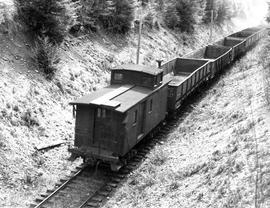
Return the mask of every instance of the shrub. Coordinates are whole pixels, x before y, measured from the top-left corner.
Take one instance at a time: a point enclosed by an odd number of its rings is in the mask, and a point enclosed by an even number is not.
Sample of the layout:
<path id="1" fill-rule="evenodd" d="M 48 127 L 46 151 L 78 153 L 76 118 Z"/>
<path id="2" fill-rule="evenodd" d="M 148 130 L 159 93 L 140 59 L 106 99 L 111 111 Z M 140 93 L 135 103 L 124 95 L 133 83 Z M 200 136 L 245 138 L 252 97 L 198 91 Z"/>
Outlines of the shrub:
<path id="1" fill-rule="evenodd" d="M 129 31 L 131 27 L 131 23 L 134 18 L 134 11 L 132 7 L 132 4 L 127 0 L 114 0 L 112 1 L 108 1 L 107 4 L 106 8 L 104 8 L 103 13 L 100 14 L 98 19 L 104 28 L 110 32 L 126 34 Z"/>
<path id="2" fill-rule="evenodd" d="M 131 27 L 131 23 L 133 19 L 133 15 L 134 11 L 132 5 L 132 1 L 128 0 L 80 0 L 81 4 L 81 8 L 79 17 L 80 21 L 84 27 L 95 31 L 97 30 L 99 25 L 100 25 L 105 29 L 110 32 L 116 33 L 120 33 L 124 34 L 124 33 L 128 32 Z"/>
<path id="3" fill-rule="evenodd" d="M 207 0 L 207 4 L 205 10 L 205 14 L 203 18 L 203 22 L 206 23 L 210 23 L 211 21 L 211 10 L 215 11 L 214 12 L 214 21 L 219 24 L 221 24 L 225 21 L 231 19 L 231 18 L 240 14 L 243 8 L 239 9 L 238 10 L 232 2 L 233 1 L 225 0 L 220 0 L 216 1 L 212 0 Z"/>
<path id="4" fill-rule="evenodd" d="M 178 25 L 180 21 L 179 15 L 178 17 L 175 7 L 176 6 L 171 5 L 169 6 L 168 6 L 165 12 L 164 19 L 165 24 L 171 29 L 174 29 L 179 26 Z"/>
<path id="5" fill-rule="evenodd" d="M 194 25 L 196 22 L 194 14 L 195 14 L 195 6 L 194 1 L 184 0 L 179 0 L 176 4 L 176 10 L 179 17 L 180 18 L 179 27 L 183 32 L 193 32 L 194 30 Z"/>
<path id="6" fill-rule="evenodd" d="M 50 42 L 48 38 L 43 38 L 45 39 L 39 39 L 36 43 L 34 47 L 32 49 L 32 56 L 31 58 L 36 67 L 40 69 L 39 70 L 45 74 L 46 78 L 51 79 L 52 79 L 56 71 L 56 67 L 55 66 L 59 61 L 57 46 L 51 43 Z"/>
<path id="7" fill-rule="evenodd" d="M 22 0 L 15 0 L 16 7 L 17 11 L 17 18 L 20 22 L 26 29 L 26 32 L 32 36 L 36 41 L 39 37 L 43 38 L 48 37 L 50 42 L 57 44 L 62 42 L 64 38 L 68 31 L 70 25 L 72 21 L 67 9 L 66 8 L 67 1 L 59 0 L 26 0 L 28 1 Z"/>
<path id="8" fill-rule="evenodd" d="M 13 20 L 14 10 L 14 8 L 9 5 L 8 5 L 4 3 L 0 2 L 0 32 L 6 34 L 10 35 L 16 31 L 16 24 Z"/>
<path id="9" fill-rule="evenodd" d="M 231 9 L 227 1 L 223 0 L 222 0 L 218 6 L 217 11 L 216 21 L 218 24 L 222 24 L 225 21 L 231 19 L 232 15 Z"/>
<path id="10" fill-rule="evenodd" d="M 94 30 L 96 30 L 97 26 L 97 22 L 98 14 L 101 9 L 100 4 L 98 4 L 96 0 L 80 0 L 81 7 L 79 13 L 79 23 L 85 27 L 83 28 Z"/>
<path id="11" fill-rule="evenodd" d="M 203 22 L 207 24 L 211 22 L 211 12 L 213 9 L 214 13 L 213 12 L 215 18 L 216 13 L 216 6 L 217 2 L 213 0 L 206 0 L 206 5 L 204 14 L 203 18 Z"/>
<path id="12" fill-rule="evenodd" d="M 29 109 L 28 108 L 24 114 L 23 113 L 22 120 L 24 121 L 25 125 L 29 127 L 29 128 L 33 126 L 38 126 L 40 125 L 38 120 L 35 115 L 34 117 L 33 114 L 31 110 Z"/>
<path id="13" fill-rule="evenodd" d="M 22 0 L 15 0 L 15 2 L 17 13 L 16 18 L 25 29 L 26 34 L 31 38 L 32 42 L 35 43 L 32 49 L 32 60 L 41 71 L 44 72 L 47 78 L 51 79 L 56 71 L 56 69 L 54 66 L 57 61 L 57 45 L 61 44 L 68 32 L 71 26 L 75 24 L 77 18 L 75 10 L 76 10 L 77 4 L 71 0 L 30 0 L 26 1 Z"/>
<path id="14" fill-rule="evenodd" d="M 179 28 L 182 32 L 186 32 L 190 33 L 194 31 L 194 25 L 200 22 L 203 15 L 204 4 L 204 0 L 197 0 L 193 1 L 185 0 L 177 0 L 167 5 L 164 16 L 164 21 L 167 26 L 172 29 Z"/>

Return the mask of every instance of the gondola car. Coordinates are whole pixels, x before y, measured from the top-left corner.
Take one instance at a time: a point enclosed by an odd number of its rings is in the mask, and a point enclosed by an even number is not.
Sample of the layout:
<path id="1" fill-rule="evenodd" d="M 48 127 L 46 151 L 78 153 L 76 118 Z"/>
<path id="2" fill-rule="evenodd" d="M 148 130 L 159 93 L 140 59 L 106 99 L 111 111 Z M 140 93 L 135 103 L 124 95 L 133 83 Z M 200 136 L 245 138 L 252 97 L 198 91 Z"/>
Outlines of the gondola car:
<path id="1" fill-rule="evenodd" d="M 125 158 L 128 157 L 129 150 L 131 149 L 140 141 L 154 128 L 159 125 L 160 122 L 164 120 L 167 113 L 167 99 L 169 78 L 163 78 L 163 70 L 159 68 L 137 65 L 128 64 L 114 68 L 111 72 L 111 85 L 89 95 L 84 96 L 76 101 L 70 103 L 74 108 L 76 116 L 75 131 L 75 147 L 70 150 L 73 154 L 84 157 L 89 162 L 94 163 L 98 160 L 109 162 L 113 170 L 118 170 L 125 162 Z"/>
<path id="2" fill-rule="evenodd" d="M 212 78 L 216 77 L 216 74 L 219 73 L 229 65 L 232 61 L 232 49 L 228 47 L 213 45 L 209 45 L 183 56 L 185 58 L 194 58 L 204 60 L 206 60 L 210 62 L 211 75 L 211 79 L 214 79 Z"/>
<path id="3" fill-rule="evenodd" d="M 233 49 L 232 50 L 232 59 L 234 60 L 240 57 L 246 49 L 245 44 L 245 39 L 241 38 L 230 37 L 226 37 L 224 38 L 219 40 L 213 43 L 215 45 L 219 45 Z"/>
<path id="4" fill-rule="evenodd" d="M 164 64 L 163 64 L 161 68 L 168 73 L 172 73 L 173 77 L 172 81 L 169 84 L 168 107 L 168 112 L 171 113 L 178 109 L 185 98 L 197 89 L 202 83 L 207 81 L 211 77 L 210 64 L 209 60 L 192 59 L 184 58 L 176 58 Z"/>

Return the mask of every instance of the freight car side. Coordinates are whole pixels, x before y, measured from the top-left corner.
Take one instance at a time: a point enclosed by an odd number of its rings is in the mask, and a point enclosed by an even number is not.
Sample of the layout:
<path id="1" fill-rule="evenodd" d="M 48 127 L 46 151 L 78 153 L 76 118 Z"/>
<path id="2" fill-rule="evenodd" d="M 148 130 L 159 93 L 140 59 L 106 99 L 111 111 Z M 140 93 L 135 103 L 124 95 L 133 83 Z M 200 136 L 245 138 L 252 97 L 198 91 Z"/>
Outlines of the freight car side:
<path id="1" fill-rule="evenodd" d="M 211 75 L 211 79 L 213 78 L 225 68 L 226 68 L 226 66 L 230 64 L 232 60 L 232 49 L 227 47 L 214 45 L 209 45 L 202 48 L 188 54 L 183 57 L 186 58 L 192 58 L 205 60 L 210 62 Z"/>
<path id="2" fill-rule="evenodd" d="M 226 37 L 224 38 L 219 40 L 213 43 L 214 45 L 218 45 L 230 48 L 232 49 L 232 60 L 234 60 L 239 57 L 241 56 L 246 49 L 245 46 L 245 39 L 241 38 L 230 37 Z"/>
<path id="3" fill-rule="evenodd" d="M 169 84 L 168 105 L 168 112 L 171 113 L 178 109 L 183 101 L 188 96 L 193 92 L 204 82 L 210 79 L 211 75 L 210 66 L 210 62 L 206 60 L 195 59 L 181 58 L 177 58 L 173 60 L 162 65 L 163 71 L 170 71 L 173 76 L 172 80 Z"/>

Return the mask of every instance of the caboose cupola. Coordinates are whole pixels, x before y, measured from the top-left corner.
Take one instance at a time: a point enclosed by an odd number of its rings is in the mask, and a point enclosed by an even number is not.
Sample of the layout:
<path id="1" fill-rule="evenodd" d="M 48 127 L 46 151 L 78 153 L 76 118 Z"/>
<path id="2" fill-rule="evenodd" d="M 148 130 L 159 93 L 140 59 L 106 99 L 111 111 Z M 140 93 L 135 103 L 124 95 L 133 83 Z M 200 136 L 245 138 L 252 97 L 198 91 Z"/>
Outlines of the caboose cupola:
<path id="1" fill-rule="evenodd" d="M 162 85 L 163 70 L 159 68 L 152 66 L 147 66 L 131 64 L 126 64 L 124 65 L 118 66 L 112 69 L 111 70 L 111 83 L 112 85 L 117 84 L 122 84 L 120 85 L 129 84 L 144 87 L 151 89 L 154 89 Z"/>

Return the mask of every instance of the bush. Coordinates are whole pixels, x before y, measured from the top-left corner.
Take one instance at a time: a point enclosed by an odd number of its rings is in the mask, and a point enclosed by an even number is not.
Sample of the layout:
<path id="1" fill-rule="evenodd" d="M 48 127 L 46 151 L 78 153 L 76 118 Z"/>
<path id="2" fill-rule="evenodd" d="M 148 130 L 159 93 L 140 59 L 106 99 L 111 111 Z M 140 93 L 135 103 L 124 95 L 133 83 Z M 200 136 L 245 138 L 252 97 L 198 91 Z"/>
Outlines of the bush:
<path id="1" fill-rule="evenodd" d="M 11 6 L 4 3 L 0 2 L 0 32 L 6 34 L 10 35 L 12 33 L 17 31 L 15 30 L 14 30 L 16 26 L 15 22 L 13 20 L 14 10 Z"/>
<path id="2" fill-rule="evenodd" d="M 180 17 L 177 14 L 177 12 L 175 6 L 171 5 L 172 6 L 168 6 L 165 12 L 164 19 L 165 24 L 171 29 L 174 29 L 178 27 L 180 21 Z"/>
<path id="3" fill-rule="evenodd" d="M 104 28 L 110 32 L 125 34 L 129 31 L 131 27 L 131 23 L 134 18 L 134 11 L 132 7 L 132 4 L 127 0 L 115 0 L 111 1 L 108 1 L 107 5 L 104 9 L 103 13 L 100 14 L 98 19 Z M 112 2 L 110 3 L 108 3 L 108 2 Z"/>
<path id="4" fill-rule="evenodd" d="M 192 1 L 186 0 L 177 0 L 167 5 L 164 16 L 164 21 L 167 26 L 172 29 L 179 28 L 182 32 L 186 32 L 190 33 L 194 31 L 194 25 L 200 22 L 204 13 L 203 11 L 205 6 L 205 0 L 196 0 Z"/>
<path id="5" fill-rule="evenodd" d="M 180 18 L 179 27 L 183 32 L 193 32 L 194 30 L 194 26 L 196 23 L 195 16 L 194 16 L 196 12 L 195 7 L 194 1 L 184 0 L 179 0 L 176 4 L 176 10 L 179 17 Z"/>
<path id="6" fill-rule="evenodd" d="M 30 128 L 31 127 L 35 126 L 39 126 L 40 125 L 38 120 L 36 116 L 34 115 L 33 114 L 31 110 L 29 109 L 27 109 L 25 113 L 22 116 L 22 120 L 23 120 L 25 125 Z"/>
<path id="7" fill-rule="evenodd" d="M 22 0 L 15 0 L 16 7 L 17 11 L 17 18 L 20 22 L 26 29 L 28 34 L 35 40 L 39 38 L 43 38 L 48 37 L 50 42 L 54 44 L 58 44 L 62 42 L 69 29 L 72 19 L 68 12 L 66 8 L 67 1 L 59 0 L 26 0 L 28 1 Z"/>
<path id="8" fill-rule="evenodd" d="M 44 38 L 46 39 L 39 39 L 36 43 L 34 47 L 32 49 L 32 60 L 36 67 L 40 69 L 39 70 L 45 74 L 46 78 L 51 79 L 52 79 L 56 71 L 56 67 L 55 66 L 59 61 L 60 60 L 58 56 L 57 46 L 51 43 L 50 42 L 48 38 Z"/>
<path id="9" fill-rule="evenodd" d="M 222 24 L 223 22 L 232 18 L 232 12 L 230 12 L 231 10 L 230 6 L 227 1 L 223 0 L 223 2 L 222 0 L 218 6 L 217 13 L 216 21 L 218 24 Z"/>
<path id="10" fill-rule="evenodd" d="M 123 34 L 129 31 L 131 27 L 131 23 L 133 19 L 133 15 L 134 11 L 132 5 L 132 1 L 128 0 L 80 0 L 81 4 L 80 17 L 80 21 L 84 27 L 91 30 L 96 31 L 100 25 L 105 29 L 110 32 L 117 33 L 121 33 Z"/>
<path id="11" fill-rule="evenodd" d="M 215 11 L 214 12 L 214 22 L 218 23 L 216 24 L 221 24 L 225 21 L 231 19 L 231 18 L 240 14 L 242 9 L 237 9 L 233 3 L 229 0 L 221 0 L 215 1 L 211 0 L 207 0 L 207 5 L 205 11 L 205 15 L 203 19 L 204 23 L 206 23 L 206 24 L 211 22 L 211 10 Z"/>
<path id="12" fill-rule="evenodd" d="M 16 17 L 25 30 L 26 33 L 35 45 L 33 46 L 32 51 L 32 60 L 37 67 L 38 67 L 40 71 L 44 72 L 47 78 L 51 79 L 57 70 L 54 66 L 57 61 L 59 61 L 57 57 L 57 45 L 61 44 L 68 32 L 71 26 L 74 25 L 77 19 L 76 12 L 76 8 L 77 4 L 71 0 L 26 0 L 28 1 L 20 0 L 15 0 L 15 2 L 17 13 Z"/>

